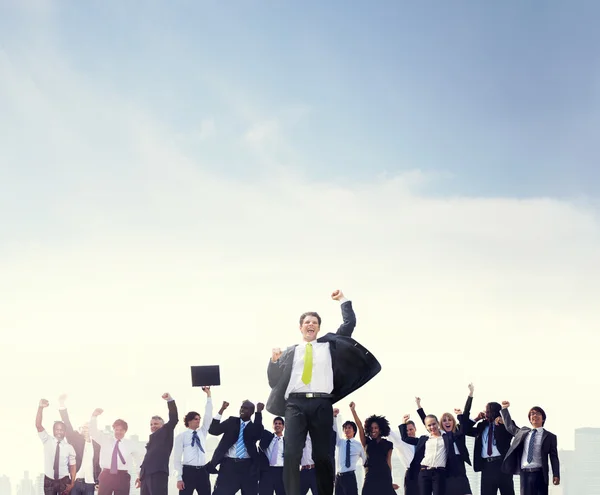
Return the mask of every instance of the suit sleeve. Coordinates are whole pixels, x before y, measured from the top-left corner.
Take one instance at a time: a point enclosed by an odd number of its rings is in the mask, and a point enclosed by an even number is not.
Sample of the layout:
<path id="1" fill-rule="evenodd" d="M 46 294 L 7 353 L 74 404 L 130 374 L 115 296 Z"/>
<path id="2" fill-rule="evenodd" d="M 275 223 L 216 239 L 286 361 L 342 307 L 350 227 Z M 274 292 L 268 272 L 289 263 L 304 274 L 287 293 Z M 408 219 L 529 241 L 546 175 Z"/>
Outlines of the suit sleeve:
<path id="1" fill-rule="evenodd" d="M 60 409 L 59 411 L 61 419 L 65 425 L 66 434 L 71 436 L 74 432 L 74 430 L 72 424 L 71 424 L 67 409 Z"/>
<path id="2" fill-rule="evenodd" d="M 417 411 L 418 414 L 424 425 L 425 422 L 426 414 L 423 408 L 418 408 Z"/>
<path id="3" fill-rule="evenodd" d="M 213 419 L 210 426 L 208 430 L 208 433 L 215 436 L 218 436 L 224 433 L 229 423 L 231 418 L 229 418 L 221 422 L 220 419 Z"/>
<path id="4" fill-rule="evenodd" d="M 557 450 L 557 436 L 552 434 L 550 449 L 549 453 L 553 476 L 560 479 L 560 465 Z"/>
<path id="5" fill-rule="evenodd" d="M 267 372 L 268 380 L 270 388 L 276 387 L 280 380 L 283 372 L 282 357 L 278 361 L 274 363 L 269 359 L 269 363 L 268 365 Z"/>
<path id="6" fill-rule="evenodd" d="M 344 336 L 351 337 L 353 332 L 356 325 L 356 317 L 352 305 L 351 301 L 346 301 L 341 304 L 341 307 L 343 322 L 338 329 L 336 333 L 338 335 Z"/>
<path id="7" fill-rule="evenodd" d="M 408 436 L 407 428 L 406 424 L 400 424 L 399 427 L 401 438 L 403 442 L 416 446 L 418 442 L 418 438 Z"/>
<path id="8" fill-rule="evenodd" d="M 255 431 L 255 436 L 254 441 L 259 441 L 262 434 L 265 430 L 264 429 L 262 418 L 262 412 L 256 412 L 255 414 L 253 424 L 254 422 L 256 433 Z"/>
<path id="9" fill-rule="evenodd" d="M 268 431 L 264 430 L 263 431 L 260 439 L 259 446 L 260 450 L 266 453 L 266 451 L 270 445 L 271 442 L 273 438 L 274 434 Z"/>
<path id="10" fill-rule="evenodd" d="M 470 412 L 472 407 L 472 403 L 473 397 L 469 396 L 468 395 L 465 405 L 462 416 L 461 424 L 463 431 L 464 435 L 475 437 L 476 435 L 475 425 L 476 423 L 470 419 Z"/>
<path id="11" fill-rule="evenodd" d="M 174 400 L 170 401 L 168 401 L 168 403 L 169 421 L 162 427 L 167 427 L 173 430 L 179 421 L 178 414 L 178 412 L 176 404 Z"/>
<path id="12" fill-rule="evenodd" d="M 515 424 L 512 419 L 509 412 L 508 408 L 503 408 L 500 412 L 505 429 L 511 436 L 515 436 L 519 432 L 519 428 Z"/>

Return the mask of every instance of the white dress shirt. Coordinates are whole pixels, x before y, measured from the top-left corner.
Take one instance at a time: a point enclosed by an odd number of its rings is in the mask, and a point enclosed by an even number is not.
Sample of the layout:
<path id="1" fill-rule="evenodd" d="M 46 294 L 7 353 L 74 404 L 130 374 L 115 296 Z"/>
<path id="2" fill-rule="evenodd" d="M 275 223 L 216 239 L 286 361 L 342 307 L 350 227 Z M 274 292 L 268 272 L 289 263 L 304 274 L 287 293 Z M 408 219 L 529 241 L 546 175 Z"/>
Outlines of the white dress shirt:
<path id="1" fill-rule="evenodd" d="M 301 460 L 301 466 L 305 466 L 314 465 L 314 462 L 312 458 L 312 441 L 309 434 L 307 434 L 305 445 L 303 449 Z"/>
<path id="2" fill-rule="evenodd" d="M 58 440 L 53 436 L 49 435 L 46 430 L 42 430 L 38 435 L 44 446 L 44 475 L 51 479 L 54 479 L 54 464 Z M 60 442 L 59 451 L 59 459 L 58 468 L 59 480 L 70 475 L 69 467 L 76 464 L 75 451 L 73 446 L 71 445 L 63 438 Z"/>
<path id="3" fill-rule="evenodd" d="M 94 454 L 94 450 L 92 440 L 85 442 L 83 454 L 82 461 L 79 471 L 77 472 L 76 479 L 84 479 L 85 483 L 93 484 L 95 483 L 94 476 L 93 458 Z"/>
<path id="4" fill-rule="evenodd" d="M 307 384 L 303 383 L 302 378 L 304 367 L 304 360 L 307 342 L 304 341 L 295 347 L 292 370 L 289 383 L 284 397 L 286 401 L 290 393 L 317 392 L 330 394 L 333 389 L 333 372 L 330 348 L 329 342 L 320 343 L 315 340 L 311 343 L 313 351 L 313 362 L 311 382 Z"/>
<path id="5" fill-rule="evenodd" d="M 421 465 L 433 468 L 446 467 L 447 458 L 447 454 L 444 442 L 443 435 L 437 436 L 430 435 L 425 444 L 425 454 L 421 463 Z"/>
<path id="6" fill-rule="evenodd" d="M 177 480 L 182 482 L 183 465 L 196 466 L 204 466 L 207 462 L 207 454 L 206 456 L 207 445 L 206 441 L 209 427 L 213 419 L 213 404 L 210 396 L 207 399 L 202 424 L 196 431 L 203 449 L 206 452 L 202 452 L 196 443 L 192 448 L 193 429 L 188 428 L 176 437 L 174 443 L 174 451 L 173 456 L 174 469 L 177 474 Z"/>
<path id="7" fill-rule="evenodd" d="M 542 438 L 544 430 L 543 427 L 537 428 L 537 429 L 536 436 L 534 440 L 533 453 L 533 458 L 531 463 L 527 463 L 527 459 L 529 452 L 529 448 L 530 440 L 534 430 L 536 430 L 536 428 L 532 429 L 527 435 L 524 441 L 524 445 L 523 452 L 521 460 L 521 469 L 527 469 L 542 468 L 542 458 L 541 454 Z"/>
<path id="8" fill-rule="evenodd" d="M 236 440 L 225 455 L 226 457 L 233 458 L 238 458 L 237 453 L 237 438 Z M 240 458 L 244 459 L 245 458 L 251 458 L 247 451 L 245 444 L 244 445 L 244 449 L 243 453 Z M 220 420 L 222 415 L 217 413 L 213 419 Z M 240 429 L 243 422 L 247 426 L 250 421 L 244 422 L 240 417 Z"/>
<path id="9" fill-rule="evenodd" d="M 346 456 L 348 439 L 343 435 L 341 433 L 338 424 L 344 424 L 338 414 L 338 417 L 334 417 L 333 428 L 336 433 L 336 440 L 338 467 L 337 472 L 340 473 L 348 472 L 357 470 L 356 469 L 357 464 L 361 459 L 363 466 L 366 460 L 366 454 L 361 442 L 352 437 L 350 440 L 350 466 L 346 468 Z"/>
<path id="10" fill-rule="evenodd" d="M 398 432 L 392 430 L 388 436 L 388 440 L 392 442 L 401 461 L 405 468 L 405 469 L 409 469 L 410 465 L 413 460 L 415 451 L 415 446 L 402 441 L 400 436 Z"/>
<path id="11" fill-rule="evenodd" d="M 117 454 L 117 469 L 121 471 L 126 471 L 139 477 L 139 468 L 143 462 L 144 454 L 140 446 L 131 440 L 123 438 L 119 443 L 119 449 L 125 460 L 125 464 Z M 113 434 L 100 431 L 97 424 L 97 416 L 92 416 L 89 425 L 90 436 L 101 446 L 100 455 L 100 468 L 110 470 L 111 466 L 113 450 L 117 441 Z"/>
<path id="12" fill-rule="evenodd" d="M 281 436 L 274 435 L 274 436 L 270 444 L 265 453 L 269 461 L 270 466 L 275 467 L 283 467 L 283 463 L 284 459 L 283 455 L 284 453 L 284 439 L 283 435 Z M 278 444 L 277 449 L 278 447 L 277 454 L 274 465 L 272 462 L 272 457 L 274 449 L 276 444 Z"/>
<path id="13" fill-rule="evenodd" d="M 484 429 L 482 435 L 482 444 L 481 457 L 483 458 L 496 457 L 501 456 L 500 452 L 496 445 L 496 441 L 495 436 L 492 440 L 493 442 L 492 449 L 492 454 L 490 457 L 487 452 L 488 441 L 488 437 L 491 427 L 489 423 Z"/>

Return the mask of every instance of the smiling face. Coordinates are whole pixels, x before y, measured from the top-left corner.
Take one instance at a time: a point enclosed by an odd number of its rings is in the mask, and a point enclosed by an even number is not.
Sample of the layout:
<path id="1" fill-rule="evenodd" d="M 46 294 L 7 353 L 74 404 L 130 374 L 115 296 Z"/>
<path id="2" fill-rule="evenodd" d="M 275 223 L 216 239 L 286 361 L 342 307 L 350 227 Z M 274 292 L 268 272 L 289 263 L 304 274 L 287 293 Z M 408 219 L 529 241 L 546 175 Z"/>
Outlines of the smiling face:
<path id="1" fill-rule="evenodd" d="M 371 425 L 370 432 L 370 434 L 371 438 L 376 439 L 380 437 L 381 431 L 380 433 L 380 428 L 378 423 L 374 421 Z"/>
<path id="2" fill-rule="evenodd" d="M 65 427 L 63 423 L 61 422 L 56 422 L 53 427 L 53 434 L 55 438 L 59 441 L 61 441 L 65 436 Z"/>
<path id="3" fill-rule="evenodd" d="M 408 436 L 414 438 L 416 435 L 416 428 L 414 424 L 410 423 L 408 424 L 407 425 L 407 432 Z"/>
<path id="4" fill-rule="evenodd" d="M 313 342 L 317 337 L 318 333 L 320 329 L 320 325 L 318 317 L 310 314 L 304 317 L 300 326 L 300 330 L 302 334 L 304 341 L 309 342 Z"/>
<path id="5" fill-rule="evenodd" d="M 433 435 L 436 436 L 440 435 L 439 425 L 438 422 L 435 417 L 429 416 L 425 418 L 425 425 L 428 432 Z"/>
<path id="6" fill-rule="evenodd" d="M 248 401 L 244 401 L 240 409 L 240 418 L 245 422 L 250 420 L 255 408 L 253 403 L 252 403 Z"/>
<path id="7" fill-rule="evenodd" d="M 442 416 L 441 421 L 441 425 L 444 431 L 447 432 L 452 432 L 455 430 L 456 426 L 456 422 L 454 418 L 451 414 L 447 413 L 446 413 Z"/>
<path id="8" fill-rule="evenodd" d="M 539 428 L 543 426 L 544 420 L 542 413 L 538 410 L 534 408 L 530 410 L 529 415 L 529 419 L 531 424 L 533 428 Z"/>
<path id="9" fill-rule="evenodd" d="M 278 419 L 275 419 L 273 423 L 273 428 L 276 435 L 280 437 L 283 432 L 284 428 L 284 422 Z"/>
<path id="10" fill-rule="evenodd" d="M 193 430 L 197 430 L 199 427 L 200 422 L 201 418 L 199 414 L 198 414 L 193 417 L 193 418 L 188 420 L 188 428 Z"/>
<path id="11" fill-rule="evenodd" d="M 355 434 L 355 431 L 352 425 L 350 424 L 346 424 L 343 428 L 344 433 L 346 438 L 349 439 L 350 439 L 354 438 Z"/>
<path id="12" fill-rule="evenodd" d="M 121 425 L 115 425 L 114 427 L 113 425 L 114 437 L 118 440 L 122 440 L 124 437 L 126 433 L 127 429 L 126 429 Z"/>
<path id="13" fill-rule="evenodd" d="M 151 420 L 150 425 L 151 433 L 153 433 L 157 431 L 164 425 L 164 421 L 162 419 L 155 417 L 154 416 Z"/>

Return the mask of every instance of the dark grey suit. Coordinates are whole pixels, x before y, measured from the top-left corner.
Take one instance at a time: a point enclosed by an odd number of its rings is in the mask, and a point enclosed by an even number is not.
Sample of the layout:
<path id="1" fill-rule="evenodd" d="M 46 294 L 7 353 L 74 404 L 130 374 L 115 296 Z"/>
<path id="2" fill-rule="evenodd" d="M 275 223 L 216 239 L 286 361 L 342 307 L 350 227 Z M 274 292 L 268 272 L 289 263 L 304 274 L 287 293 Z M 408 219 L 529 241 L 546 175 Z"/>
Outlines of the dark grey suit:
<path id="1" fill-rule="evenodd" d="M 549 466 L 548 459 L 549 457 L 552 468 L 553 476 L 560 478 L 560 469 L 559 460 L 557 452 L 557 439 L 556 435 L 544 429 L 542 434 L 541 453 L 541 459 L 542 465 L 541 474 L 543 482 L 543 486 L 539 486 L 538 490 L 532 490 L 530 484 L 524 478 L 524 474 L 521 470 L 521 462 L 525 440 L 532 428 L 526 427 L 517 427 L 512 420 L 508 409 L 501 409 L 501 415 L 506 429 L 514 438 L 504 459 L 502 466 L 504 472 L 512 475 L 517 474 L 521 474 L 521 495 L 535 495 L 548 493 L 549 475 Z"/>
<path id="2" fill-rule="evenodd" d="M 286 423 L 285 436 L 286 441 L 284 455 L 284 480 L 287 495 L 300 495 L 300 480 L 299 465 L 307 432 L 310 432 L 313 443 L 313 458 L 316 468 L 319 495 L 332 495 L 334 483 L 334 471 L 329 442 L 333 419 L 332 405 L 352 393 L 370 380 L 381 370 L 381 366 L 375 357 L 351 337 L 356 324 L 356 318 L 350 301 L 346 301 L 341 304 L 343 322 L 335 334 L 329 333 L 318 339 L 318 343 L 329 343 L 332 362 L 334 385 L 331 398 L 293 399 L 285 400 L 285 395 L 291 376 L 296 345 L 287 348 L 276 363 L 269 362 L 267 373 L 271 392 L 265 408 L 271 413 L 278 416 L 285 416 Z"/>

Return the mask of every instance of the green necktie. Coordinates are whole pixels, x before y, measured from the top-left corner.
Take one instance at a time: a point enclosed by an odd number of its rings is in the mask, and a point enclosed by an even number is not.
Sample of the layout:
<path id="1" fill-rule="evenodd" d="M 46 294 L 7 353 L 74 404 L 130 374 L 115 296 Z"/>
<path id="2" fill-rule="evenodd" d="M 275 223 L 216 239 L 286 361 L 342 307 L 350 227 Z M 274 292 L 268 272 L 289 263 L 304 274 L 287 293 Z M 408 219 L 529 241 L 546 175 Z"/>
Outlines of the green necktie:
<path id="1" fill-rule="evenodd" d="M 305 384 L 310 384 L 312 376 L 313 356 L 313 351 L 311 343 L 306 343 L 305 349 L 304 366 L 302 376 L 302 382 Z"/>

